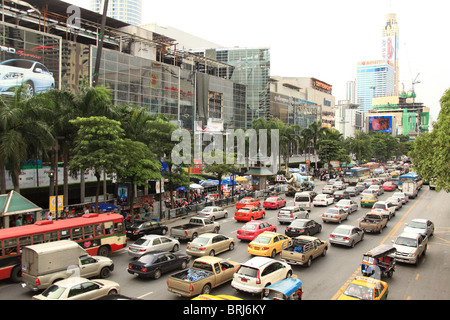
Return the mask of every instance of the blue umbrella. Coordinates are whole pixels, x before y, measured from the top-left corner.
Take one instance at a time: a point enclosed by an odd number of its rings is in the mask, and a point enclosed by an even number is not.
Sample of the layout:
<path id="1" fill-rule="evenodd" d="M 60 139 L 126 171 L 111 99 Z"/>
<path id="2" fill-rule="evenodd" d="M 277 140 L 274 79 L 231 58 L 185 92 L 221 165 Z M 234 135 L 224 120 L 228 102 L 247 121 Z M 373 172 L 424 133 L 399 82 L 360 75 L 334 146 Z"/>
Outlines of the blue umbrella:
<path id="1" fill-rule="evenodd" d="M 113 204 L 109 203 L 99 203 L 99 210 L 100 210 L 104 211 L 102 210 L 108 211 L 116 209 L 118 209 L 118 207 Z M 93 207 L 95 208 L 95 204 Z"/>
<path id="2" fill-rule="evenodd" d="M 186 188 L 183 186 L 180 187 L 175 190 L 180 191 L 186 191 Z"/>

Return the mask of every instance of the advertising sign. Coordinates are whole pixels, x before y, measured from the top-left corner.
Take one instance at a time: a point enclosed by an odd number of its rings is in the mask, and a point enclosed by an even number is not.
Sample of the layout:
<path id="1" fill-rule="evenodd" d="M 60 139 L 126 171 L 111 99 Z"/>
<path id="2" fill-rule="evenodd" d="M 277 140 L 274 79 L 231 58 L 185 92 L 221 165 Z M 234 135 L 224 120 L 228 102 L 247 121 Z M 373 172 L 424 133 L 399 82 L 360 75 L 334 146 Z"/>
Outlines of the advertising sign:
<path id="1" fill-rule="evenodd" d="M 375 131 L 388 133 L 392 133 L 392 116 L 375 116 L 373 117 L 369 117 L 369 131 Z"/>
<path id="2" fill-rule="evenodd" d="M 28 98 L 38 93 L 44 92 L 53 88 L 59 88 L 60 60 L 60 39 L 46 34 L 27 30 L 11 26 L 5 23 L 4 27 L 4 33 L 0 34 L 0 75 L 0 95 L 7 96 L 13 96 L 17 89 L 22 85 Z"/>
<path id="3" fill-rule="evenodd" d="M 50 199 L 49 208 L 49 212 L 53 213 L 54 212 L 59 211 L 63 211 L 64 210 L 63 201 L 63 195 L 58 195 L 57 197 L 55 196 L 51 196 Z M 57 198 L 59 199 L 56 199 Z"/>

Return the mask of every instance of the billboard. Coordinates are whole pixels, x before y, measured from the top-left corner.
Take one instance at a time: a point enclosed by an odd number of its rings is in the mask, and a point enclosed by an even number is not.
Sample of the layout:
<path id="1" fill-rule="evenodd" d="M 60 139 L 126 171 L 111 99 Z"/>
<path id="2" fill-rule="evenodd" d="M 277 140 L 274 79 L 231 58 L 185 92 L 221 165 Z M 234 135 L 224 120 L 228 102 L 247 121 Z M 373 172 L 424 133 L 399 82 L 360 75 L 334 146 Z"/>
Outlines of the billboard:
<path id="1" fill-rule="evenodd" d="M 11 26 L 6 23 L 2 27 L 3 31 L 0 35 L 0 95 L 7 96 L 13 96 L 19 86 L 23 85 L 27 98 L 31 97 L 37 94 L 53 88 L 59 88 L 60 60 L 60 38 L 46 34 L 20 28 L 16 26 Z"/>
<path id="2" fill-rule="evenodd" d="M 369 132 L 372 131 L 379 132 L 392 133 L 393 117 L 391 116 L 373 116 L 369 117 Z"/>

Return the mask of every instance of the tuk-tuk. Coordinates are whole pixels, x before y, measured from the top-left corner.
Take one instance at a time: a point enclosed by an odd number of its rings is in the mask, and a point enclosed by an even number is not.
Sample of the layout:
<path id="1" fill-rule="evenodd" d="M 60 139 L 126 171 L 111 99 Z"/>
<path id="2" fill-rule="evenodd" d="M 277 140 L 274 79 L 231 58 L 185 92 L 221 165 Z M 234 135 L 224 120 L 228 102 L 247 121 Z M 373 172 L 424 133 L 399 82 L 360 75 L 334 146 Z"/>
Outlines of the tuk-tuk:
<path id="1" fill-rule="evenodd" d="M 380 272 L 380 274 L 384 274 L 390 278 L 395 270 L 395 265 L 396 265 L 394 257 L 396 250 L 395 248 L 389 245 L 379 245 L 365 253 L 362 260 L 361 271 L 364 276 L 369 277 L 376 273 L 377 268 Z"/>
<path id="2" fill-rule="evenodd" d="M 271 285 L 267 287 L 262 290 L 262 300 L 301 300 L 303 292 L 302 287 L 302 283 L 294 274 L 293 276 L 280 281 Z"/>

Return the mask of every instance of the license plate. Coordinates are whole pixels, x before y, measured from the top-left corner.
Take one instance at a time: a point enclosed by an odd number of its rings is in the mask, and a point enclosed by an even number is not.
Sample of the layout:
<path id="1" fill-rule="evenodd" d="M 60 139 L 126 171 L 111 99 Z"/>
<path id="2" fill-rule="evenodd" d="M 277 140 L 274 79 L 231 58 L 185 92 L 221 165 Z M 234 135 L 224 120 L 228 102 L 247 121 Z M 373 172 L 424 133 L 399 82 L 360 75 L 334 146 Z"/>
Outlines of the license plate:
<path id="1" fill-rule="evenodd" d="M 248 280 L 244 278 L 241 278 L 242 283 L 243 282 L 247 282 Z"/>

